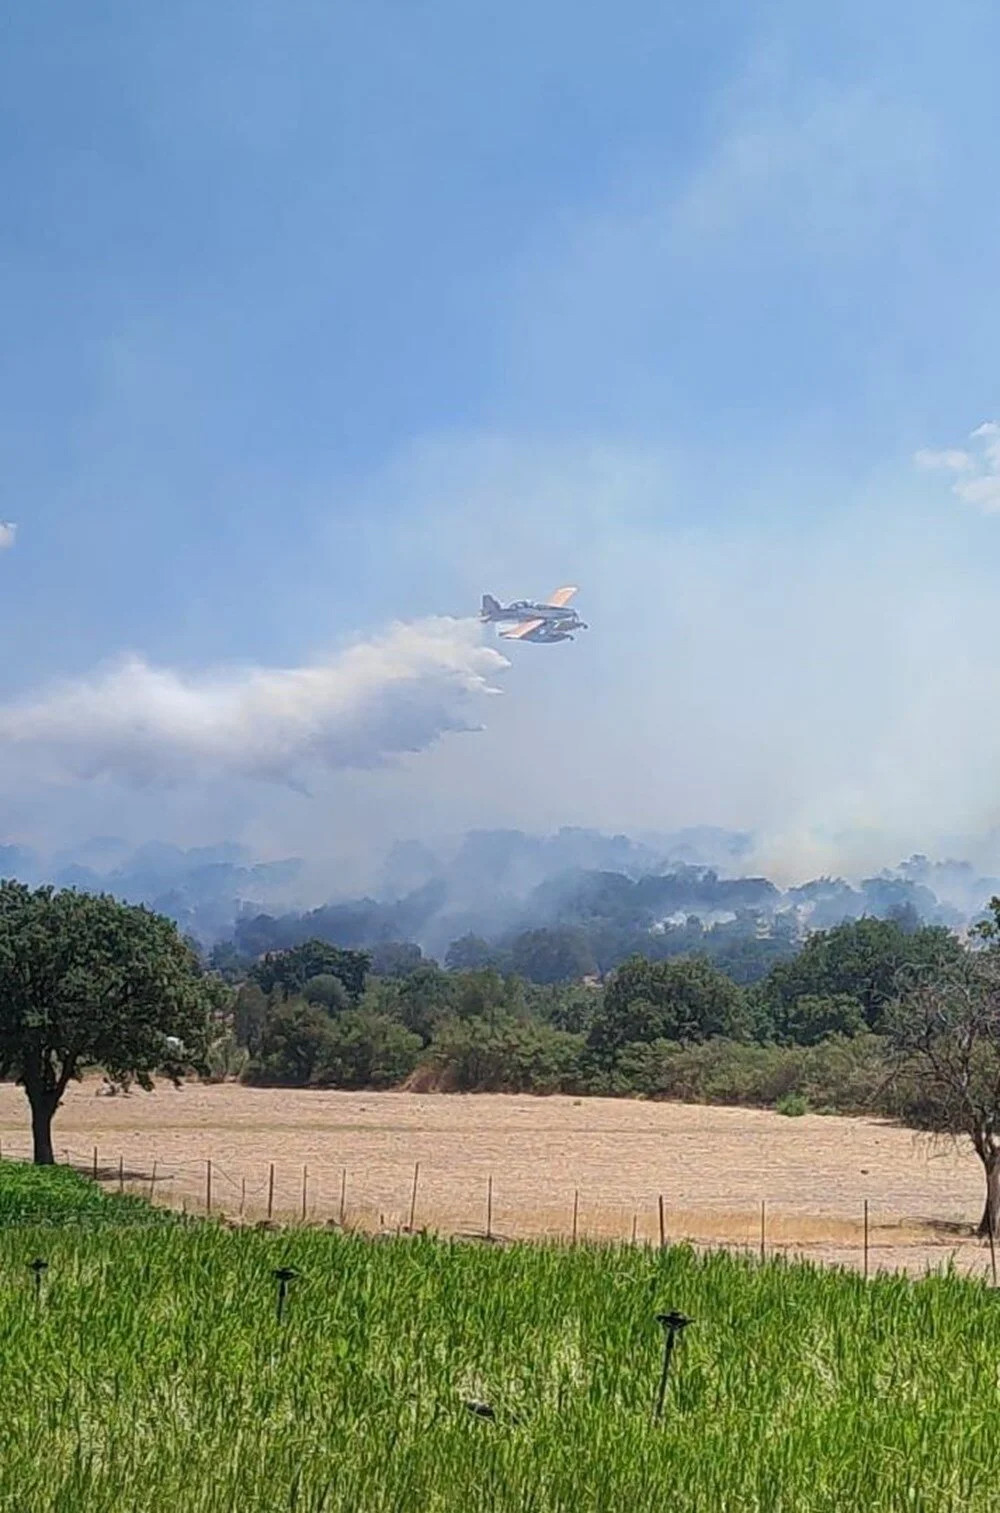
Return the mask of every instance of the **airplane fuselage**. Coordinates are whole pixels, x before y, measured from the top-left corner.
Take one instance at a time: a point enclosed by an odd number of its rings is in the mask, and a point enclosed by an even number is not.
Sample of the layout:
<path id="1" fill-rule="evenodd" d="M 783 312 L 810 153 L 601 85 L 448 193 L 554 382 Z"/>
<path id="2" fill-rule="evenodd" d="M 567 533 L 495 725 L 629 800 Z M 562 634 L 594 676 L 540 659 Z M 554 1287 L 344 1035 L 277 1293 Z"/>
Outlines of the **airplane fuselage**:
<path id="1" fill-rule="evenodd" d="M 482 611 L 481 618 L 490 623 L 518 622 L 527 619 L 540 619 L 552 621 L 578 620 L 576 612 L 562 607 L 524 601 L 519 601 L 506 605 L 498 605 L 494 608 Z"/>
<path id="2" fill-rule="evenodd" d="M 568 608 L 568 601 L 577 591 L 575 587 L 558 588 L 547 602 L 520 600 L 505 605 L 490 594 L 483 594 L 480 615 L 481 622 L 500 625 L 511 623 L 512 629 L 499 631 L 502 639 L 509 640 L 522 640 L 538 643 L 548 643 L 573 639 L 571 631 L 588 628 L 574 609 Z"/>

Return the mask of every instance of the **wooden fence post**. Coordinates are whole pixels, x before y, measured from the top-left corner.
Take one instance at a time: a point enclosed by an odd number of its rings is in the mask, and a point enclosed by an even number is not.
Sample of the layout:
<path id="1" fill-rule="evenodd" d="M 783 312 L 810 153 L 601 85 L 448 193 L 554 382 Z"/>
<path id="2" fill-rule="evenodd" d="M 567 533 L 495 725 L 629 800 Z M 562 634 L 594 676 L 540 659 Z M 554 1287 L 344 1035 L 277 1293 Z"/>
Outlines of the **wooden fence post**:
<path id="1" fill-rule="evenodd" d="M 408 1228 L 411 1234 L 414 1230 L 420 1164 L 419 1161 L 415 1163 L 414 1168 L 409 1215 L 409 1219 Z"/>

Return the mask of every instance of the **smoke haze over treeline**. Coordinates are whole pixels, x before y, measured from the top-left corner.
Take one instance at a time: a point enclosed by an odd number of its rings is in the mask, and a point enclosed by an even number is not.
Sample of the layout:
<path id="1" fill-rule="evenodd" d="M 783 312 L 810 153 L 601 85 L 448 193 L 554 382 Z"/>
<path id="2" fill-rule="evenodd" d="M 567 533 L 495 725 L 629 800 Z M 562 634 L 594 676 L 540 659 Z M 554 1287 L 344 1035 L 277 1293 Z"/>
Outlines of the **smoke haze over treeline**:
<path id="1" fill-rule="evenodd" d="M 963 927 L 979 915 L 991 894 L 1000 891 L 1000 878 L 983 875 L 967 861 L 933 861 L 919 855 L 867 878 L 804 877 L 792 885 L 780 885 L 753 870 L 754 840 L 750 833 L 705 827 L 635 838 L 576 828 L 538 836 L 515 830 L 476 831 L 434 848 L 421 841 L 399 842 L 381 859 L 379 884 L 363 897 L 332 889 L 317 895 L 314 870 L 295 857 L 260 862 L 235 843 L 188 849 L 158 842 L 135 848 L 113 838 L 96 839 L 73 851 L 46 857 L 17 846 L 0 847 L 0 871 L 27 881 L 108 891 L 166 912 L 206 948 L 229 941 L 244 960 L 316 936 L 340 945 L 376 948 L 395 942 L 415 942 L 428 955 L 444 961 L 455 942 L 471 936 L 496 945 L 538 930 L 590 931 L 600 970 L 602 948 L 616 956 L 631 950 L 691 950 L 750 937 L 798 942 L 807 932 L 866 914 Z"/>

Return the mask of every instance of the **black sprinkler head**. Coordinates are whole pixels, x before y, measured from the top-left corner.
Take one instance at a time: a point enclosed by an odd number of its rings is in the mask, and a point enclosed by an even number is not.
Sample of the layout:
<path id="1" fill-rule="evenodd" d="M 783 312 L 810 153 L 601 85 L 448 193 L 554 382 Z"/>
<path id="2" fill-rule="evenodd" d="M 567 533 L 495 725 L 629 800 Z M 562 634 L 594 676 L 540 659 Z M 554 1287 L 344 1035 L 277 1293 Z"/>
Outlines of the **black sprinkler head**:
<path id="1" fill-rule="evenodd" d="M 280 1283 L 285 1284 L 297 1278 L 298 1274 L 293 1268 L 287 1267 L 273 1269 L 272 1275 Z"/>
<path id="2" fill-rule="evenodd" d="M 48 1262 L 41 1258 L 36 1258 L 29 1263 L 29 1267 L 34 1273 L 36 1278 L 40 1278 L 41 1274 L 48 1268 Z"/>
<path id="3" fill-rule="evenodd" d="M 665 1329 L 674 1332 L 680 1331 L 695 1321 L 676 1310 L 675 1310 L 668 1313 L 657 1314 L 656 1319 Z"/>
<path id="4" fill-rule="evenodd" d="M 484 1402 L 476 1400 L 469 1400 L 464 1402 L 464 1407 L 474 1416 L 482 1419 L 495 1420 L 496 1416 L 494 1409 L 488 1404 Z"/>

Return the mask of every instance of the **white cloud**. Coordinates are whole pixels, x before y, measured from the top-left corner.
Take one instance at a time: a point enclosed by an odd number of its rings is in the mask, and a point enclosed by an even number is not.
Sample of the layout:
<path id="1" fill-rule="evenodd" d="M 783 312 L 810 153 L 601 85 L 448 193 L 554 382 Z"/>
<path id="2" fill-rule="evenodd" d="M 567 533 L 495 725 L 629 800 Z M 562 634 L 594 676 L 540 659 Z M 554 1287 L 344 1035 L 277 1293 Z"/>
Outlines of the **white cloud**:
<path id="1" fill-rule="evenodd" d="M 252 668 L 190 677 L 131 657 L 88 679 L 63 684 L 30 699 L 0 707 L 0 748 L 24 748 L 54 776 L 105 777 L 143 784 L 170 783 L 194 778 L 245 777 L 295 784 L 319 769 L 372 768 L 401 753 L 420 751 L 448 732 L 478 729 L 484 696 L 495 691 L 489 679 L 508 664 L 499 652 L 483 644 L 477 621 L 440 618 L 394 625 L 379 638 L 355 644 L 327 660 L 296 668 Z"/>
<path id="2" fill-rule="evenodd" d="M 1000 425 L 993 421 L 986 421 L 975 428 L 970 434 L 969 441 L 977 444 L 971 449 L 918 450 L 914 455 L 914 460 L 919 467 L 944 469 L 965 475 L 952 484 L 952 493 L 987 514 L 1000 513 Z"/>
<path id="3" fill-rule="evenodd" d="M 17 531 L 17 524 L 10 522 L 0 521 L 0 550 L 6 549 L 12 547 L 15 543 Z"/>
<path id="4" fill-rule="evenodd" d="M 971 469 L 974 465 L 972 456 L 966 451 L 959 449 L 945 449 L 941 450 L 921 449 L 914 454 L 914 460 L 918 466 L 927 469 L 941 469 L 959 472 Z"/>

